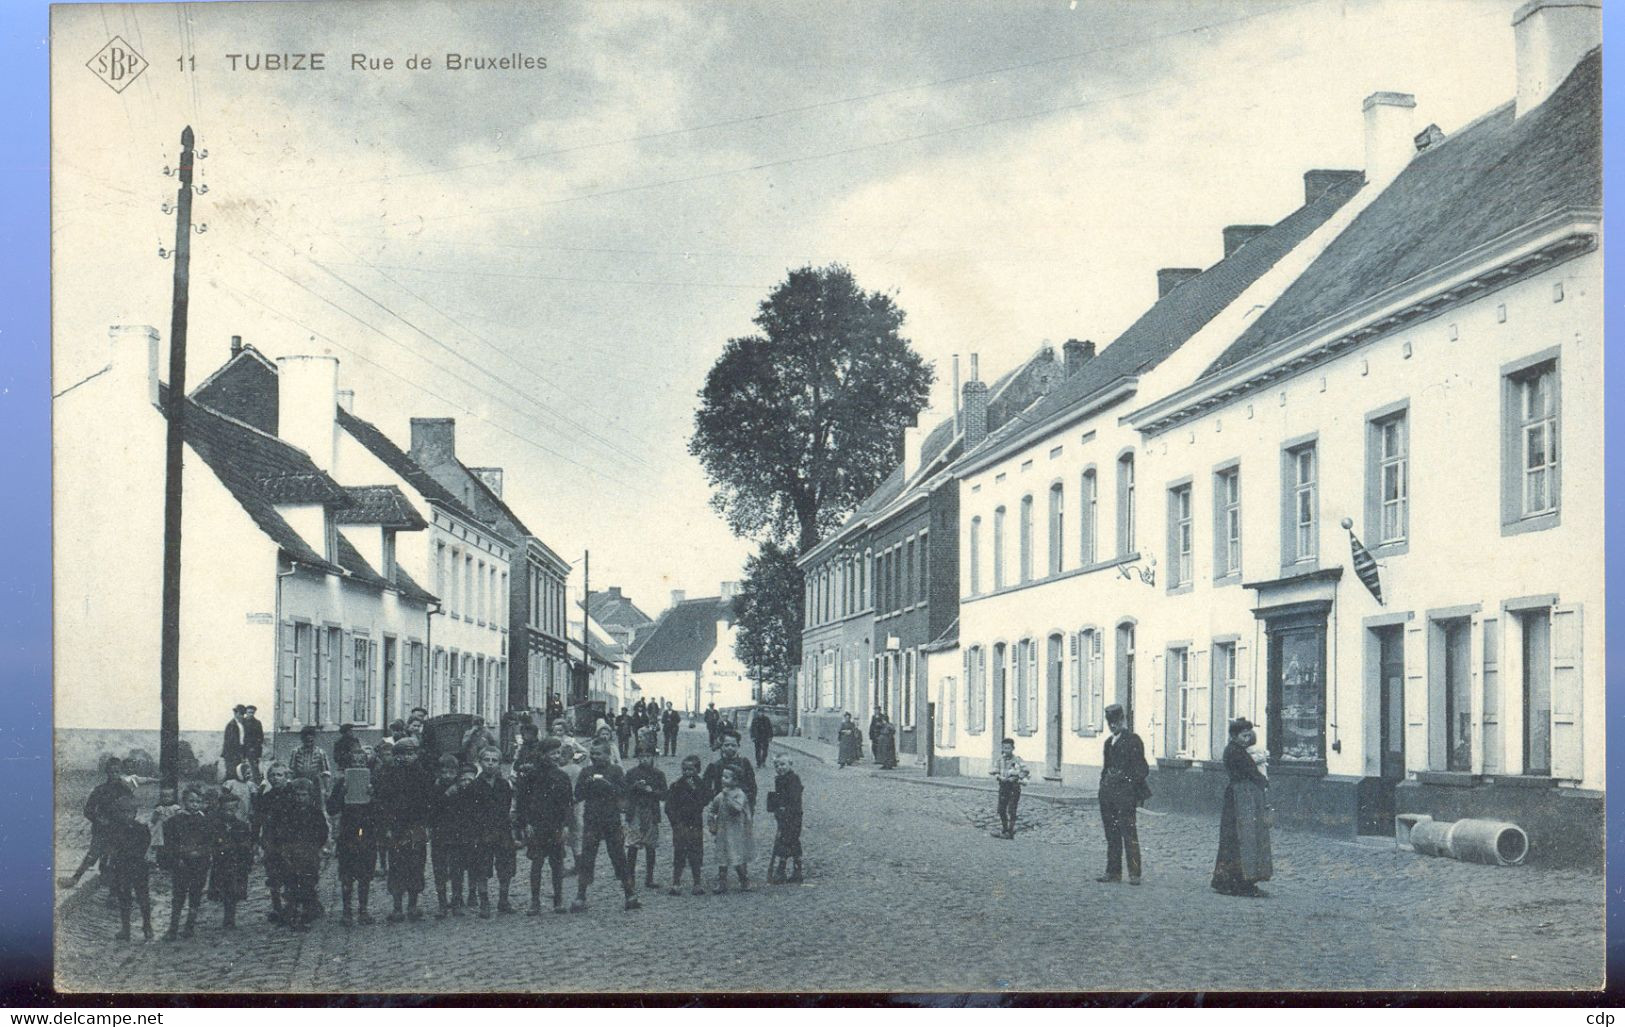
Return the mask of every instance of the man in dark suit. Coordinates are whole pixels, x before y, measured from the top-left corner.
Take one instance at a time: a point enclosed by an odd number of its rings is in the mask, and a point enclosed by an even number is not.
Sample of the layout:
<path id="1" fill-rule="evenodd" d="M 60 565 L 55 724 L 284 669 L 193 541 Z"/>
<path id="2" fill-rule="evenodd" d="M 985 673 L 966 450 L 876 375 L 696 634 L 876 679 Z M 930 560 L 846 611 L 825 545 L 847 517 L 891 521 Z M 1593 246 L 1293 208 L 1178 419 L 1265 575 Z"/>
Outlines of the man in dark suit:
<path id="1" fill-rule="evenodd" d="M 264 752 L 265 737 L 263 724 L 256 719 L 257 709 L 254 705 L 246 705 L 242 726 L 242 760 L 252 763 L 255 780 L 259 782 L 261 775 L 260 765 Z"/>
<path id="2" fill-rule="evenodd" d="M 708 742 L 711 749 L 716 750 L 719 746 L 718 738 L 721 721 L 721 715 L 716 709 L 714 703 L 710 703 L 704 713 L 704 720 L 708 733 Z"/>
<path id="3" fill-rule="evenodd" d="M 661 725 L 663 730 L 664 752 L 665 756 L 675 756 L 677 739 L 681 723 L 681 716 L 668 701 L 665 705 L 664 711 L 661 717 Z"/>
<path id="4" fill-rule="evenodd" d="M 238 765 L 243 759 L 243 723 L 247 707 L 239 703 L 233 709 L 233 716 L 224 729 L 222 752 L 222 759 L 227 776 L 234 775 Z"/>
<path id="5" fill-rule="evenodd" d="M 755 753 L 756 767 L 760 768 L 765 765 L 771 742 L 774 735 L 774 730 L 771 720 L 765 710 L 759 707 L 755 712 L 749 726 L 749 733 L 753 743 Z"/>
<path id="6" fill-rule="evenodd" d="M 1137 831 L 1136 809 L 1150 795 L 1146 781 L 1149 772 L 1142 740 L 1127 728 L 1123 706 L 1112 704 L 1104 711 L 1110 734 L 1105 743 L 1098 798 L 1107 844 L 1107 869 L 1097 880 L 1101 882 L 1116 882 L 1122 880 L 1122 865 L 1126 856 L 1129 884 L 1140 885 L 1142 866 Z"/>

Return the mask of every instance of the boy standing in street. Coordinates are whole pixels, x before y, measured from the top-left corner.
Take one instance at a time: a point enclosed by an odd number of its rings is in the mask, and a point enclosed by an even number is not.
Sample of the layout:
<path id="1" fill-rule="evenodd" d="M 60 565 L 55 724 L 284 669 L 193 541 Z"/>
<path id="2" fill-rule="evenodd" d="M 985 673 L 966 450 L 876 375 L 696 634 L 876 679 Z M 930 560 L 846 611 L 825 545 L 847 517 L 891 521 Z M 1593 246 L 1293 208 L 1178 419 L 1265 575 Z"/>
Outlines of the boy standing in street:
<path id="1" fill-rule="evenodd" d="M 467 842 L 466 825 L 460 805 L 451 792 L 459 784 L 460 765 L 456 755 L 444 754 L 440 759 L 431 792 L 429 824 L 432 863 L 437 896 L 437 918 L 443 918 L 450 914 L 460 915 L 463 903 L 463 869 L 466 863 L 464 852 Z"/>
<path id="2" fill-rule="evenodd" d="M 425 883 L 424 874 L 427 844 L 427 824 L 434 802 L 434 782 L 420 762 L 417 739 L 408 736 L 397 743 L 390 753 L 394 764 L 381 766 L 374 787 L 376 825 L 382 847 L 388 854 L 386 882 L 394 906 L 388 917 L 389 922 L 420 919 L 419 898 Z"/>
<path id="3" fill-rule="evenodd" d="M 239 815 L 240 797 L 228 790 L 220 795 L 210 824 L 214 846 L 209 873 L 209 896 L 223 904 L 223 929 L 235 930 L 237 905 L 247 898 L 247 886 L 253 859 L 253 831 L 248 822 Z"/>
<path id="4" fill-rule="evenodd" d="M 1003 738 L 1001 745 L 1001 753 L 990 773 L 998 780 L 998 813 L 1001 824 L 1001 833 L 997 836 L 1013 840 L 1017 813 L 1023 783 L 1030 775 L 1029 769 L 1021 759 L 1015 755 L 1013 738 Z"/>
<path id="5" fill-rule="evenodd" d="M 597 850 L 601 842 L 607 846 L 609 858 L 625 893 L 625 909 L 629 911 L 641 908 L 626 864 L 625 839 L 621 819 L 626 793 L 624 771 L 610 762 L 610 741 L 598 739 L 591 748 L 591 765 L 582 769 L 576 783 L 574 797 L 583 804 L 582 814 L 583 832 L 580 857 L 577 864 L 578 894 L 571 906 L 572 913 L 587 909 L 586 895 L 592 879 Z"/>
<path id="6" fill-rule="evenodd" d="M 767 794 L 767 810 L 777 818 L 777 830 L 770 859 L 769 883 L 800 883 L 803 879 L 801 839 L 803 786 L 788 757 L 782 754 L 774 759 L 775 773 L 774 790 Z M 786 861 L 793 862 L 793 872 L 786 878 Z"/>
<path id="7" fill-rule="evenodd" d="M 668 788 L 666 803 L 666 813 L 671 829 L 673 851 L 672 881 L 668 894 L 677 895 L 685 866 L 692 870 L 692 895 L 706 895 L 702 879 L 704 815 L 712 794 L 701 778 L 701 758 L 695 754 L 684 757 L 681 766 L 681 777 Z"/>
<path id="8" fill-rule="evenodd" d="M 103 844 L 110 887 L 120 909 L 121 928 L 115 938 L 129 941 L 132 898 L 140 909 L 144 938 L 150 941 L 153 937 L 148 875 L 147 852 L 151 839 L 150 829 L 136 820 L 136 804 L 133 795 L 122 795 L 112 799 L 103 824 Z"/>
<path id="9" fill-rule="evenodd" d="M 206 882 L 214 848 L 210 823 L 203 811 L 204 799 L 200 789 L 188 786 L 182 794 L 182 810 L 166 820 L 163 826 L 164 841 L 160 853 L 160 864 L 166 867 L 171 874 L 172 898 L 170 927 L 165 936 L 168 941 L 180 936 L 192 937 Z M 182 908 L 188 908 L 184 930 L 181 926 Z"/>
<path id="10" fill-rule="evenodd" d="M 564 913 L 563 881 L 565 834 L 573 813 L 573 788 L 568 775 L 556 763 L 561 747 L 557 739 L 548 738 L 541 741 L 537 759 L 520 765 L 518 782 L 516 786 L 514 819 L 516 832 L 528 845 L 527 854 L 530 860 L 530 904 L 528 915 L 539 915 L 542 868 L 544 861 L 550 864 L 554 913 Z"/>
<path id="11" fill-rule="evenodd" d="M 655 878 L 655 860 L 660 834 L 660 806 L 667 793 L 667 783 L 664 773 L 655 767 L 656 753 L 652 745 L 649 750 L 639 754 L 639 765 L 626 774 L 628 792 L 625 814 L 628 875 L 635 883 L 639 848 L 647 851 L 646 888 L 657 888 Z"/>
<path id="12" fill-rule="evenodd" d="M 470 906 L 477 895 L 480 919 L 489 919 L 492 915 L 488 890 L 490 877 L 495 873 L 499 881 L 498 912 L 513 912 L 507 898 L 515 863 L 511 840 L 511 823 L 512 787 L 500 773 L 500 750 L 488 746 L 479 753 L 479 770 L 473 781 L 465 781 L 455 788 L 464 806 L 470 829 L 468 853 Z"/>

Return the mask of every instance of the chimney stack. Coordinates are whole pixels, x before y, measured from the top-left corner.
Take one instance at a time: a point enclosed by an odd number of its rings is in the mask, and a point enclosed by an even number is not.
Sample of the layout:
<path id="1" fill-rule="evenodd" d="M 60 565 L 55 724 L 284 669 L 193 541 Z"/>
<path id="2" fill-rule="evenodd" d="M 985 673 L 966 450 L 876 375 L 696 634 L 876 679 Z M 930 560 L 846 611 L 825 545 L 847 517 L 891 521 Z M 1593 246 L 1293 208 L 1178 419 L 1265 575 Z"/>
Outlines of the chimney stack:
<path id="1" fill-rule="evenodd" d="M 455 460 L 455 420 L 451 418 L 411 418 L 410 423 L 411 438 L 410 455 L 412 459 L 427 468 L 439 466 Z"/>
<path id="2" fill-rule="evenodd" d="M 902 478 L 905 483 L 916 474 L 920 468 L 924 430 L 920 425 L 920 421 L 926 418 L 928 411 L 922 411 L 913 425 L 905 426 L 902 439 Z"/>
<path id="3" fill-rule="evenodd" d="M 1415 150 L 1419 153 L 1437 145 L 1445 139 L 1445 133 L 1435 124 L 1429 124 L 1424 130 L 1416 135 L 1414 139 Z"/>
<path id="4" fill-rule="evenodd" d="M 242 336 L 233 334 L 230 338 L 230 357 L 236 357 L 242 352 Z"/>
<path id="5" fill-rule="evenodd" d="M 475 476 L 499 499 L 503 496 L 504 473 L 501 467 L 477 467 L 468 469 Z"/>
<path id="6" fill-rule="evenodd" d="M 1096 350 L 1095 344 L 1088 340 L 1069 339 L 1063 346 L 1064 358 L 1065 377 L 1071 378 L 1090 360 L 1094 357 Z"/>
<path id="7" fill-rule="evenodd" d="M 962 417 L 960 372 L 959 355 L 954 353 L 952 363 L 952 397 L 954 421 L 954 430 L 957 434 L 962 429 Z"/>
<path id="8" fill-rule="evenodd" d="M 963 385 L 963 449 L 967 453 L 981 443 L 988 435 L 988 385 L 975 379 L 973 371 L 973 379 Z M 975 365 L 975 356 L 973 355 L 973 370 Z"/>
<path id="9" fill-rule="evenodd" d="M 1158 299 L 1163 298 L 1170 292 L 1184 282 L 1200 274 L 1203 269 L 1197 268 L 1165 268 L 1157 270 Z"/>
<path id="10" fill-rule="evenodd" d="M 740 583 L 737 581 L 722 581 L 720 587 L 721 598 L 726 599 L 732 599 L 738 597 Z"/>
<path id="11" fill-rule="evenodd" d="M 339 407 L 347 413 L 355 413 L 355 389 L 340 389 L 337 393 L 337 403 Z"/>
<path id="12" fill-rule="evenodd" d="M 115 390 L 119 396 L 139 396 L 155 407 L 159 401 L 159 335 L 154 327 L 143 325 L 116 325 L 109 328 L 110 345 L 109 364 L 113 378 L 118 384 Z"/>
<path id="13" fill-rule="evenodd" d="M 1333 187 L 1351 180 L 1357 182 L 1364 181 L 1364 172 L 1354 170 L 1312 169 L 1304 173 L 1305 197 L 1305 204 L 1312 203 Z"/>
<path id="14" fill-rule="evenodd" d="M 278 358 L 278 435 L 285 441 L 305 451 L 318 468 L 328 472 L 334 468 L 337 431 L 336 423 L 338 359 L 330 356 L 297 355 Z"/>
<path id="15" fill-rule="evenodd" d="M 1368 181 L 1379 189 L 1386 187 L 1401 173 L 1415 154 L 1413 121 L 1416 102 L 1412 94 L 1392 92 L 1375 92 L 1363 101 L 1365 145 L 1365 174 Z"/>
<path id="16" fill-rule="evenodd" d="M 1226 259 L 1253 238 L 1269 230 L 1273 226 L 1267 225 L 1232 225 L 1225 227 L 1222 231 L 1223 247 L 1223 254 Z"/>
<path id="17" fill-rule="evenodd" d="M 671 606 L 674 607 L 685 601 L 686 597 L 686 591 L 673 589 L 670 594 L 671 598 Z"/>
<path id="18" fill-rule="evenodd" d="M 1601 5 L 1599 0 L 1531 0 L 1516 11 L 1513 18 L 1517 86 L 1514 116 L 1521 118 L 1551 95 L 1586 54 L 1601 43 Z"/>

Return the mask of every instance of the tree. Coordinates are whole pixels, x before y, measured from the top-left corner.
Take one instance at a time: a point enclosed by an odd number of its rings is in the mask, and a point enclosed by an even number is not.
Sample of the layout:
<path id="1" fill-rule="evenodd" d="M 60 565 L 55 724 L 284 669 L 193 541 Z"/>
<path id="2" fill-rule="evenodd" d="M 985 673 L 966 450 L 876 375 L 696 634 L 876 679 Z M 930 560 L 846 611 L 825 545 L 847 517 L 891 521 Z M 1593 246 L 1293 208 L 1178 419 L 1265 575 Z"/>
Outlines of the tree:
<path id="1" fill-rule="evenodd" d="M 899 459 L 901 434 L 926 404 L 934 374 L 899 333 L 906 315 L 887 294 L 863 291 L 845 266 L 794 269 L 757 308 L 757 334 L 731 339 L 704 381 L 689 450 L 702 462 L 714 491 L 711 501 L 736 535 L 776 542 L 794 538 L 797 551 L 806 552 L 887 477 Z"/>
<path id="2" fill-rule="evenodd" d="M 735 604 L 737 629 L 735 653 L 745 666 L 753 669 L 762 685 L 763 701 L 770 702 L 769 693 L 787 694 L 790 675 L 800 662 L 803 580 L 794 548 L 784 548 L 771 541 L 765 543 L 746 561 L 745 574 Z"/>

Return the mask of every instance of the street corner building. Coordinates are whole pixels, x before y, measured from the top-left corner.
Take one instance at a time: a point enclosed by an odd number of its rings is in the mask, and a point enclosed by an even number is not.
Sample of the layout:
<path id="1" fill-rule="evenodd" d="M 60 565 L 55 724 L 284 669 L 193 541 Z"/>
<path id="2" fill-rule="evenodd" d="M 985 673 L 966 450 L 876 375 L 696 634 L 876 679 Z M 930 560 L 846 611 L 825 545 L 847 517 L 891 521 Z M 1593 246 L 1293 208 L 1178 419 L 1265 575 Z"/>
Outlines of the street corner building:
<path id="1" fill-rule="evenodd" d="M 753 705 L 759 694 L 759 682 L 736 655 L 738 582 L 723 582 L 718 596 L 688 599 L 684 591 L 673 589 L 670 606 L 651 624 L 634 625 L 633 632 L 639 640 L 630 664 L 643 699 L 671 703 L 673 707 L 694 717 L 713 704 L 719 710 L 736 710 Z M 607 610 L 616 604 L 605 604 Z"/>
<path id="2" fill-rule="evenodd" d="M 257 705 L 268 736 L 267 755 L 289 751 L 307 725 L 330 737 L 347 721 L 363 741 L 375 740 L 413 708 L 481 714 L 494 723 L 507 708 L 541 704 L 566 678 L 565 565 L 501 502 L 501 470 L 467 468 L 457 462 L 450 420 L 414 421 L 411 454 L 355 412 L 355 390 L 339 388 L 339 361 L 331 356 L 294 355 L 272 359 L 234 337 L 229 359 L 191 392 L 185 401 L 179 718 L 182 739 L 205 766 L 221 755 L 223 726 L 235 704 Z M 100 755 L 158 751 L 159 597 L 163 556 L 165 385 L 158 377 L 159 334 L 149 327 L 113 327 L 106 368 L 61 392 L 56 401 L 55 697 L 58 760 L 61 767 L 91 766 Z"/>
<path id="3" fill-rule="evenodd" d="M 903 464 L 837 533 L 803 556 L 807 610 L 796 707 L 804 733 L 831 737 L 842 712 L 894 711 L 903 752 L 930 753 L 933 773 L 985 774 L 1003 736 L 1048 780 L 1091 788 L 1099 776 L 1106 705 L 1122 704 L 1153 759 L 1153 807 L 1211 813 L 1221 805 L 1226 724 L 1241 716 L 1255 723 L 1268 750 L 1271 798 L 1281 824 L 1335 835 L 1390 834 L 1417 817 L 1511 821 L 1527 832 L 1529 862 L 1600 868 L 1603 854 L 1604 655 L 1602 334 L 1600 14 L 1596 5 L 1534 1 L 1514 15 L 1517 96 L 1448 136 L 1418 117 L 1418 97 L 1379 91 L 1363 101 L 1365 168 L 1304 170 L 1302 205 L 1223 230 L 1223 259 L 1209 267 L 1158 270 L 1158 300 L 1107 346 L 1072 340 L 985 386 L 973 372 L 953 417 L 903 445 Z"/>

